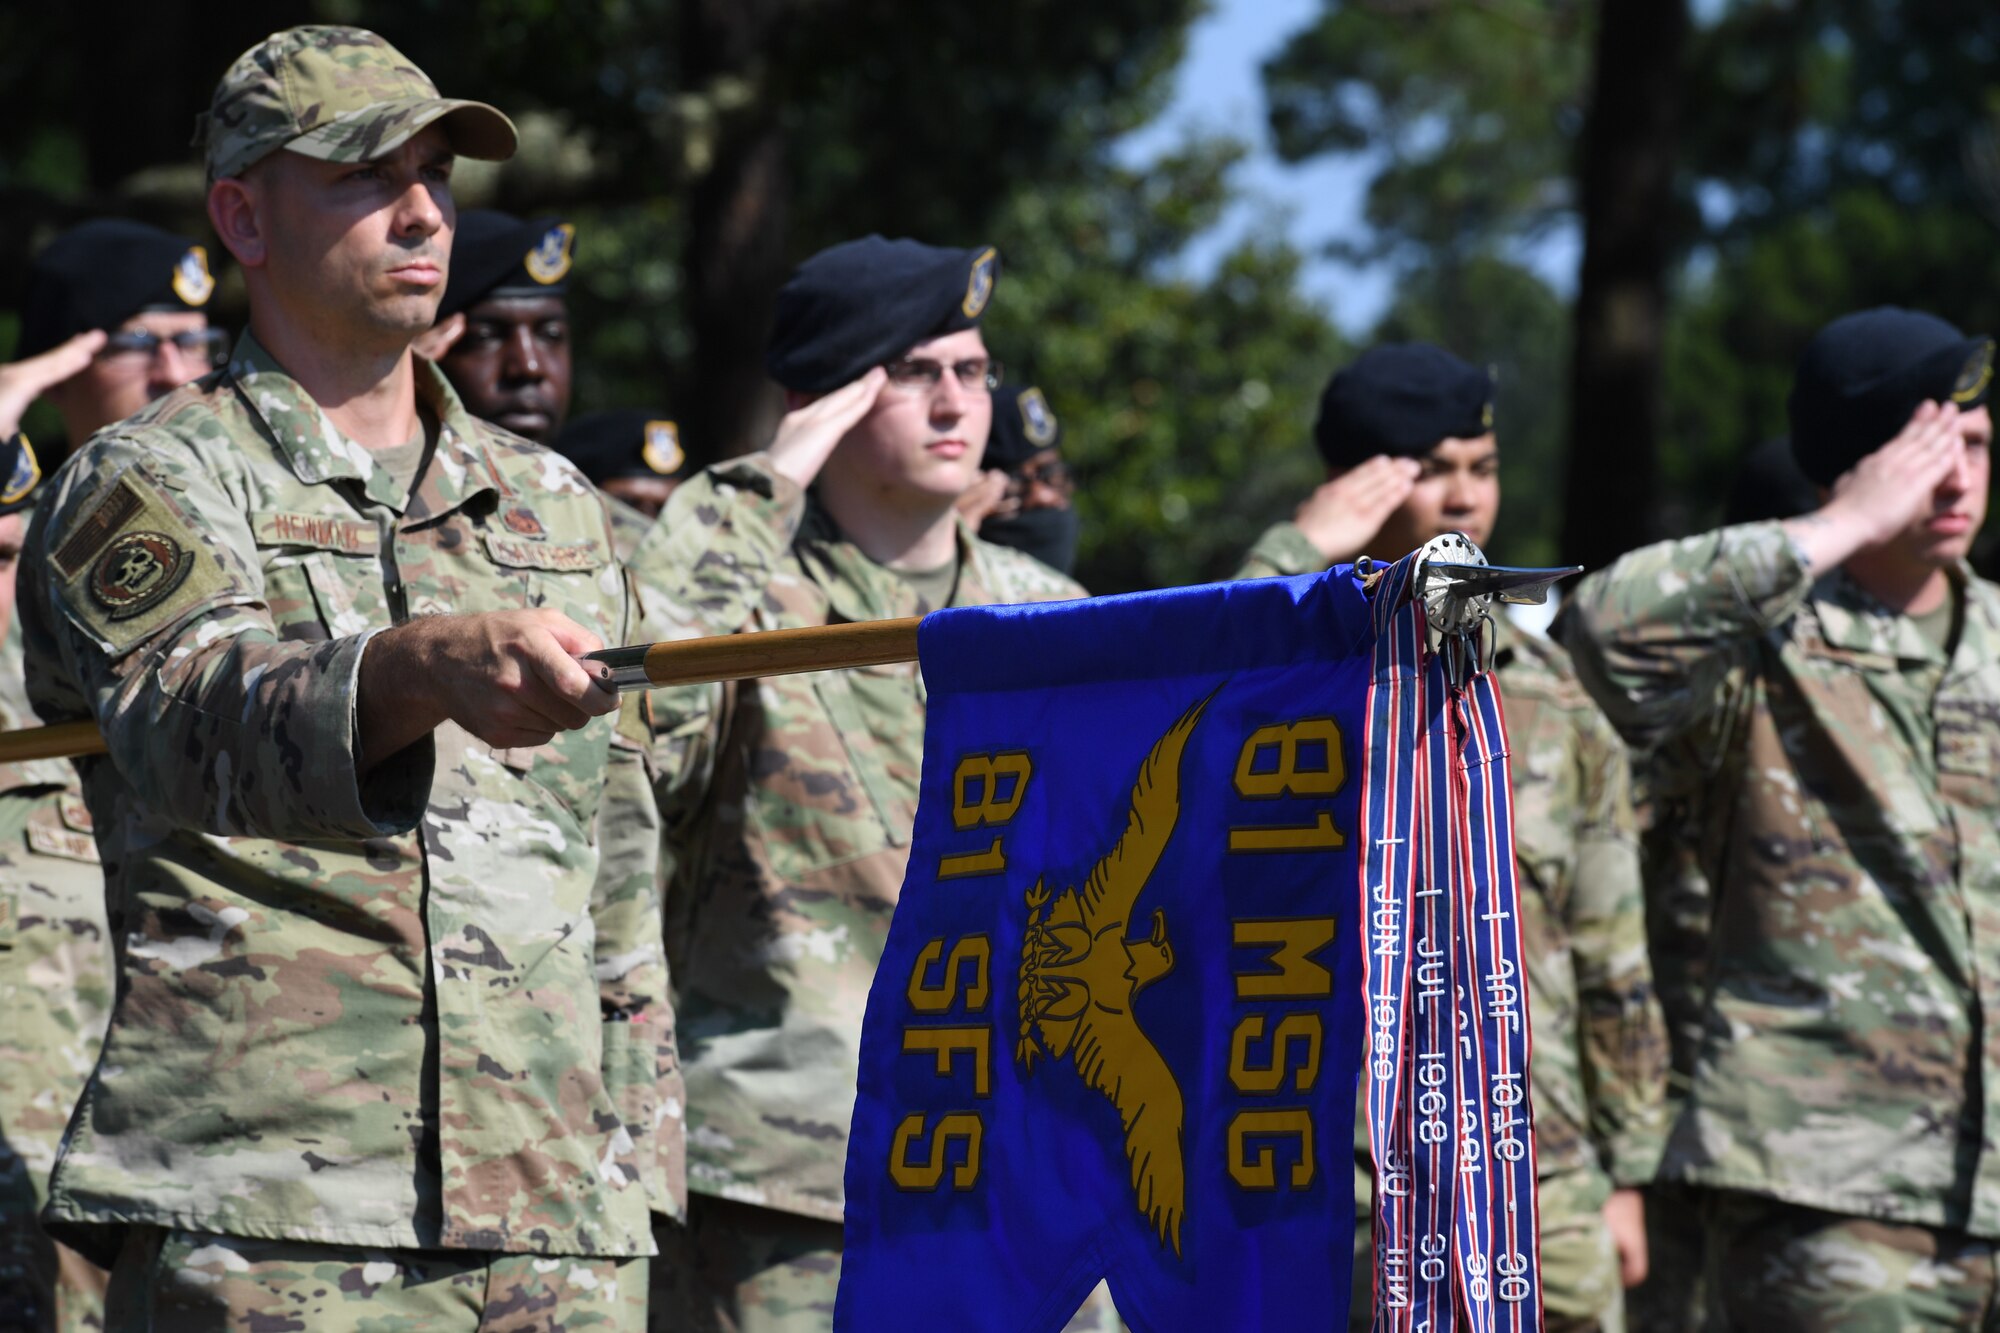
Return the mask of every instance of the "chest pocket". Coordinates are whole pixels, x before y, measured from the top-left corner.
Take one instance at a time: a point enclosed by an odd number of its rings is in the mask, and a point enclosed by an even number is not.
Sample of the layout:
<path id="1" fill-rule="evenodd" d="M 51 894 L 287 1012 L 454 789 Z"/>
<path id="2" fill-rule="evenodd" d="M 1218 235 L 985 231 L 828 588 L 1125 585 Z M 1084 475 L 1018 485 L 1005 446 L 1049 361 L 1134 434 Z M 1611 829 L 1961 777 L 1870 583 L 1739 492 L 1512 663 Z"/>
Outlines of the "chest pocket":
<path id="1" fill-rule="evenodd" d="M 1804 817 L 1817 825 L 1824 810 L 1827 824 L 1853 846 L 1857 839 L 1887 839 L 1934 834 L 1941 825 L 1939 805 L 1921 780 L 1917 757 L 1935 745 L 1931 703 L 1898 669 L 1894 658 L 1810 642 L 1801 645 L 1792 679 L 1797 695 L 1774 689 L 1769 696 L 1770 721 L 1804 790 Z"/>
<path id="2" fill-rule="evenodd" d="M 250 516 L 262 563 L 266 603 L 280 637 L 289 641 L 321 641 L 355 635 L 388 622 L 378 531 L 372 523 L 353 515 L 317 515 L 280 511 L 259 511 Z"/>
<path id="3" fill-rule="evenodd" d="M 461 591 L 456 609 L 500 610 L 545 608 L 561 613 L 614 646 L 623 630 L 622 582 L 611 564 L 611 553 L 606 539 L 568 536 L 561 527 L 532 536 L 486 526 L 467 544 L 468 558 L 484 565 L 476 586 Z M 578 731 L 560 733 L 546 745 L 493 751 L 496 760 L 546 789 L 571 811 L 581 827 L 588 829 L 599 804 L 609 741 L 616 719 L 605 717 Z M 413 588 L 420 576 L 411 571 Z"/>

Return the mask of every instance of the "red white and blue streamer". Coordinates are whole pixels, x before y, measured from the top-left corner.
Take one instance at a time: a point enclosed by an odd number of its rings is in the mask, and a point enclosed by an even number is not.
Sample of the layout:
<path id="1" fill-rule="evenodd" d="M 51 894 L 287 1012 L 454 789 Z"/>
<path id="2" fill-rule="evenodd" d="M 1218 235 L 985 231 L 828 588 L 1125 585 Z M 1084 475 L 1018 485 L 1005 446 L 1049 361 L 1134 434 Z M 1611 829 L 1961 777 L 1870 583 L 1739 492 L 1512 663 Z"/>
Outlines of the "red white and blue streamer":
<path id="1" fill-rule="evenodd" d="M 1368 1044 L 1363 1077 L 1374 1167 L 1374 1327 L 1384 1333 L 1435 1333 L 1463 1327 L 1478 1333 L 1528 1333 L 1541 1327 L 1534 1156 L 1527 1074 L 1529 1038 L 1512 838 L 1512 798 L 1501 706 L 1490 672 L 1469 672 L 1470 648 L 1447 639 L 1438 653 L 1427 647 L 1422 600 L 1413 595 L 1414 556 L 1385 570 L 1374 594 L 1376 641 L 1362 797 L 1369 842 L 1362 861 Z"/>

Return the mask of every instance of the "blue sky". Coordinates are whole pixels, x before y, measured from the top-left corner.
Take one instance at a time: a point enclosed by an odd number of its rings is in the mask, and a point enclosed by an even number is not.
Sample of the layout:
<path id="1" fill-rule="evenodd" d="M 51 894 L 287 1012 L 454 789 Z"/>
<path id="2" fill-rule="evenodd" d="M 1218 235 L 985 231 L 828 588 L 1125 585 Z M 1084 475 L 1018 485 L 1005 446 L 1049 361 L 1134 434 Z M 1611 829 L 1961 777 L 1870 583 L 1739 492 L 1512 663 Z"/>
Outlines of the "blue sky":
<path id="1" fill-rule="evenodd" d="M 1391 296 L 1392 274 L 1378 268 L 1359 268 L 1322 258 L 1318 252 L 1330 238 L 1359 238 L 1367 231 L 1361 216 L 1366 187 L 1377 167 L 1368 154 L 1329 155 L 1295 166 L 1282 163 L 1271 149 L 1259 68 L 1295 32 L 1318 16 L 1324 0 L 1212 0 L 1210 12 L 1191 29 L 1187 56 L 1177 73 L 1174 97 L 1164 116 L 1117 145 L 1121 161 L 1137 166 L 1154 159 L 1192 130 L 1222 131 L 1250 143 L 1252 151 L 1235 178 L 1245 197 L 1215 230 L 1197 240 L 1179 261 L 1189 273 L 1204 274 L 1243 234 L 1280 228 L 1308 258 L 1304 287 L 1349 334 L 1364 333 L 1382 313 Z M 1562 291 L 1572 289 L 1577 253 L 1574 236 L 1558 235 L 1524 258 Z M 1697 0 L 1697 10 L 1713 7 L 1715 0 Z"/>

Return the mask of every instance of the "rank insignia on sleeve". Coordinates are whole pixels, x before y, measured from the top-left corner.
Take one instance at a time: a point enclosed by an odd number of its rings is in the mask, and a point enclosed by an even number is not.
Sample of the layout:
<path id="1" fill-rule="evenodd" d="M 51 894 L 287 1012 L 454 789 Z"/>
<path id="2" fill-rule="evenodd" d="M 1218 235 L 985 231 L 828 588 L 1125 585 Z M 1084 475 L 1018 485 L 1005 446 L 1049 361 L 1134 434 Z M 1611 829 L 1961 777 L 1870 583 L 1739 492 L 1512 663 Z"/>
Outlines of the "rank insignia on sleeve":
<path id="1" fill-rule="evenodd" d="M 575 229 L 571 223 L 561 223 L 551 228 L 525 257 L 524 266 L 530 278 L 544 285 L 552 285 L 566 276 L 572 266 L 572 251 Z"/>
<path id="2" fill-rule="evenodd" d="M 1953 387 L 1952 400 L 1960 405 L 1975 402 L 1987 388 L 1991 378 L 1995 343 L 1990 339 L 1985 341 L 1977 352 L 1965 362 Z"/>
<path id="3" fill-rule="evenodd" d="M 678 439 L 677 423 L 666 420 L 653 420 L 645 424 L 641 455 L 644 462 L 655 472 L 670 476 L 680 468 L 686 457 Z"/>
<path id="4" fill-rule="evenodd" d="M 191 307 L 200 307 L 206 304 L 215 289 L 215 281 L 209 269 L 205 247 L 197 245 L 189 248 L 176 263 L 172 279 L 172 289 L 181 300 Z"/>
<path id="5" fill-rule="evenodd" d="M 1025 437 L 1037 446 L 1047 447 L 1055 441 L 1057 430 L 1057 420 L 1040 389 L 1035 386 L 1022 390 L 1017 400 Z"/>
<path id="6" fill-rule="evenodd" d="M 996 283 L 998 262 L 997 251 L 992 247 L 988 247 L 977 256 L 971 266 L 966 293 L 961 306 L 963 314 L 968 318 L 977 318 L 988 303 Z"/>
<path id="7" fill-rule="evenodd" d="M 155 531 L 126 531 L 110 542 L 96 560 L 87 580 L 88 592 L 113 621 L 132 618 L 157 605 L 180 586 L 193 567 L 193 554 L 173 537 Z"/>

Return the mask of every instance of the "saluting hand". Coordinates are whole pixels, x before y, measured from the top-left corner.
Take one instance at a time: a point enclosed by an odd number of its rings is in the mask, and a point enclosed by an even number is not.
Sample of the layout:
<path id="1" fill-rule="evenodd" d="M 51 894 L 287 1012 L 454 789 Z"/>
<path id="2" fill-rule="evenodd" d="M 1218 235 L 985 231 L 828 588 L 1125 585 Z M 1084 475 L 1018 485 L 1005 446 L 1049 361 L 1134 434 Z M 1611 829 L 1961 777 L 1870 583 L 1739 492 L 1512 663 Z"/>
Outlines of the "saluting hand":
<path id="1" fill-rule="evenodd" d="M 1816 572 L 1838 565 L 1859 550 L 1887 542 L 1932 509 L 1934 493 L 1964 458 L 1965 440 L 1959 429 L 1960 412 L 1956 405 L 1926 402 L 1919 406 L 1901 432 L 1837 479 L 1826 502 L 1817 511 L 1787 521 L 1786 527 Z"/>
<path id="2" fill-rule="evenodd" d="M 9 437 L 17 431 L 29 405 L 40 395 L 83 370 L 106 341 L 107 335 L 101 330 L 91 330 L 76 335 L 55 347 L 35 356 L 0 366 L 0 440 Z"/>
<path id="3" fill-rule="evenodd" d="M 810 485 L 843 437 L 861 421 L 872 408 L 888 376 L 881 367 L 873 367 L 856 380 L 800 406 L 783 417 L 768 452 L 773 469 L 803 487 Z"/>
<path id="4" fill-rule="evenodd" d="M 1364 553 L 1390 515 L 1408 498 L 1422 470 L 1417 460 L 1377 455 L 1319 486 L 1297 510 L 1294 522 L 1329 564 L 1350 561 Z"/>

